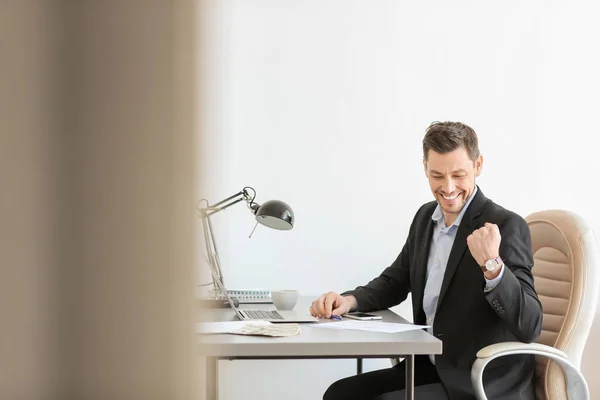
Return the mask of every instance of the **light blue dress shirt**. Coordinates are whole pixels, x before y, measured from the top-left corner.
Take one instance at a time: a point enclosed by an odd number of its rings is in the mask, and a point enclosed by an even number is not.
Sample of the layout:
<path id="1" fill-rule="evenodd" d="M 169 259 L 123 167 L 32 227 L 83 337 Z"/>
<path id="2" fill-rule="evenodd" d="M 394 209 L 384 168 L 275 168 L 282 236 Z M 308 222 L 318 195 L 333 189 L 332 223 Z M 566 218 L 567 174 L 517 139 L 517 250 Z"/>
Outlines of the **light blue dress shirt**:
<path id="1" fill-rule="evenodd" d="M 459 226 L 465 213 L 478 190 L 476 186 L 475 189 L 452 225 L 446 226 L 442 210 L 439 203 L 432 215 L 434 226 L 427 266 L 426 282 L 423 301 L 423 307 L 426 317 L 426 325 L 429 325 L 428 332 L 433 334 L 433 327 L 438 300 L 448 260 L 456 235 Z M 490 291 L 498 284 L 502 277 L 505 269 L 503 267 L 498 277 L 492 280 L 485 279 L 486 283 L 485 292 Z M 435 365 L 435 359 L 433 355 L 430 355 L 431 362 Z"/>

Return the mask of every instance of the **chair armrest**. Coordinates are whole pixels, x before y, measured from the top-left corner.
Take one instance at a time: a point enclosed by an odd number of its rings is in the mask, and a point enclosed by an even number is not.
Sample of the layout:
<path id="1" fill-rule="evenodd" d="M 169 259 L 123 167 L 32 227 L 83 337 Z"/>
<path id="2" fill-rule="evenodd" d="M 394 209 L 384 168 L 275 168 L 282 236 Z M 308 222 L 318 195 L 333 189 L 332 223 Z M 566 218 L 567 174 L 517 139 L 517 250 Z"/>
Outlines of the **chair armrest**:
<path id="1" fill-rule="evenodd" d="M 547 357 L 560 366 L 565 376 L 568 400 L 589 400 L 589 391 L 587 383 L 579 370 L 570 363 L 565 353 L 555 348 L 546 345 L 535 343 L 528 344 L 520 342 L 505 342 L 491 345 L 484 348 L 477 353 L 477 359 L 474 363 L 471 370 L 471 379 L 477 400 L 487 400 L 483 385 L 483 372 L 488 363 L 499 357 L 518 354 L 530 354 Z"/>
<path id="2" fill-rule="evenodd" d="M 502 342 L 487 346 L 479 351 L 477 354 L 477 358 L 500 357 L 505 352 L 518 351 L 510 354 L 525 354 L 529 350 L 537 350 L 543 352 L 548 352 L 566 359 L 567 355 L 563 352 L 553 347 L 541 344 L 535 343 L 511 342 Z"/>

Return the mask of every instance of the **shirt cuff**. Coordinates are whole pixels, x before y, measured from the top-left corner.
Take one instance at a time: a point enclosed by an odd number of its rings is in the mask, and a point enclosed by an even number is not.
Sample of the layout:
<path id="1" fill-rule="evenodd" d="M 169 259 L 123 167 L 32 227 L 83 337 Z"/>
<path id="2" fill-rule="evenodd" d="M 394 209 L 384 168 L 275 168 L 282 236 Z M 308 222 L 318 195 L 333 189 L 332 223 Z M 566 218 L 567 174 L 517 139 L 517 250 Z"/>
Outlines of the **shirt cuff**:
<path id="1" fill-rule="evenodd" d="M 354 307 L 348 311 L 350 312 L 354 312 L 357 311 L 359 307 L 358 306 L 358 302 L 355 296 L 348 294 L 342 294 L 342 296 L 346 297 L 350 297 L 350 296 L 354 298 L 355 300 L 355 307 Z"/>
<path id="2" fill-rule="evenodd" d="M 501 267 L 501 271 L 499 275 L 495 278 L 491 280 L 488 280 L 484 275 L 486 285 L 484 290 L 485 292 L 489 292 L 491 291 L 498 285 L 504 274 L 504 269 L 507 267 L 503 264 Z"/>

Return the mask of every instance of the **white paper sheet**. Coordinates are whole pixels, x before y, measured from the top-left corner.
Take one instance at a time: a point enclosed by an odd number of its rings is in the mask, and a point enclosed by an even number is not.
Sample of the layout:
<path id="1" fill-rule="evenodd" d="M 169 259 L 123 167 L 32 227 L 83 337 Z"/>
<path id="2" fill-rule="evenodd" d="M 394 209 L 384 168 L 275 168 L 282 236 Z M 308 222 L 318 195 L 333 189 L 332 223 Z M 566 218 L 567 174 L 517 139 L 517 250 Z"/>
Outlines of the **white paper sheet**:
<path id="1" fill-rule="evenodd" d="M 349 321 L 344 321 L 323 323 L 307 325 L 316 328 L 347 330 L 355 330 L 375 332 L 396 333 L 427 328 L 430 326 L 422 325 L 405 324 L 397 323 L 390 323 L 378 321 L 362 321 L 353 320 Z"/>
<path id="2" fill-rule="evenodd" d="M 250 324 L 253 325 L 271 325 L 271 323 L 267 321 L 229 321 L 225 322 L 212 322 L 196 323 L 196 332 L 204 334 L 215 334 L 232 333 Z"/>
<path id="3" fill-rule="evenodd" d="M 258 336 L 281 337 L 291 336 L 300 334 L 301 330 L 299 324 L 295 323 L 280 323 L 274 324 L 267 321 L 261 321 L 239 321 L 217 322 L 198 323 L 196 327 L 197 333 L 204 334 L 226 334 L 247 335 Z"/>

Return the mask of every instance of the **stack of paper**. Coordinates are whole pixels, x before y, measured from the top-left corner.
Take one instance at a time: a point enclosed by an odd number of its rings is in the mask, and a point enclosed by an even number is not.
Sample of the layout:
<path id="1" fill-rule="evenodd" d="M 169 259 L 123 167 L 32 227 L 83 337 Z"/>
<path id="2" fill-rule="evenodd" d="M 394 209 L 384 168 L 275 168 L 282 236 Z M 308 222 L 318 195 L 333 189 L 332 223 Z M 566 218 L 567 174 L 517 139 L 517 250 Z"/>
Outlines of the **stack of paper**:
<path id="1" fill-rule="evenodd" d="M 355 330 L 375 332 L 396 333 L 427 328 L 430 326 L 398 323 L 392 323 L 373 321 L 359 321 L 353 320 L 351 321 L 330 322 L 328 323 L 312 324 L 311 327 L 332 329 Z"/>
<path id="2" fill-rule="evenodd" d="M 196 332 L 203 334 L 223 334 L 256 335 L 276 337 L 280 337 L 296 335 L 300 333 L 300 326 L 295 323 L 279 323 L 275 324 L 265 321 L 232 321 L 228 322 L 215 322 L 197 323 Z"/>

